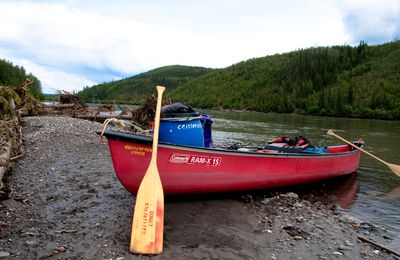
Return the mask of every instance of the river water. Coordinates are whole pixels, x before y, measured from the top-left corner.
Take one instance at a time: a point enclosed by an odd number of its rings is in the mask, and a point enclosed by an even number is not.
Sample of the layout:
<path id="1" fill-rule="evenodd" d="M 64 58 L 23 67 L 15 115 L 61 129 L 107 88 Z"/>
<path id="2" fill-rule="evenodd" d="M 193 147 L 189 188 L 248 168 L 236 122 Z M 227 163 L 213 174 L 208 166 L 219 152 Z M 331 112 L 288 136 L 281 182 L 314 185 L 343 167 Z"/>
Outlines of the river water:
<path id="1" fill-rule="evenodd" d="M 301 135 L 305 137 L 314 145 L 340 144 L 342 142 L 334 137 L 326 135 L 327 129 L 333 129 L 335 133 L 348 140 L 356 140 L 361 139 L 365 141 L 365 149 L 387 162 L 400 165 L 400 121 L 389 121 L 358 119 L 322 117 L 249 112 L 239 112 L 213 111 L 200 111 L 213 116 L 213 138 L 216 145 L 225 146 L 238 143 L 252 146 L 263 145 L 266 141 L 279 136 L 292 136 Z M 366 222 L 384 229 L 384 234 L 391 239 L 383 241 L 389 247 L 400 250 L 400 178 L 396 175 L 385 165 L 362 153 L 360 166 L 357 172 L 351 176 L 323 183 L 310 188 L 315 191 L 313 195 L 317 197 L 323 194 L 325 198 L 335 201 L 353 218 L 361 222 Z"/>

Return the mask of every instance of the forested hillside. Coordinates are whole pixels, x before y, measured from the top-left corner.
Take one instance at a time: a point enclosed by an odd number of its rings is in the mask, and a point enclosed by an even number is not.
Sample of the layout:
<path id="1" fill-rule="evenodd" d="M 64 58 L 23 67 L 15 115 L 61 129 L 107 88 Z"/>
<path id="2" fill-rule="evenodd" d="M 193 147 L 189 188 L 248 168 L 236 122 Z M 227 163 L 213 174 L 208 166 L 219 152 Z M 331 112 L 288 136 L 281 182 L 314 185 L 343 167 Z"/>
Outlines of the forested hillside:
<path id="1" fill-rule="evenodd" d="M 149 93 L 154 93 L 155 85 L 160 84 L 168 87 L 165 97 L 197 107 L 205 108 L 241 109 L 268 112 L 299 113 L 305 114 L 339 116 L 350 116 L 367 118 L 400 119 L 400 40 L 377 46 L 371 46 L 361 43 L 356 47 L 344 46 L 322 47 L 299 50 L 288 53 L 247 60 L 223 69 L 215 70 L 198 68 L 198 73 L 194 73 L 194 68 L 177 66 L 165 67 L 124 80 L 105 84 L 86 89 L 83 93 L 88 97 L 103 99 L 125 100 L 140 104 Z"/>
<path id="2" fill-rule="evenodd" d="M 21 66 L 14 65 L 10 62 L 2 59 L 0 59 L 0 86 L 7 86 L 13 88 L 19 86 L 24 83 L 27 78 L 31 79 L 34 82 L 30 86 L 28 92 L 37 99 L 42 100 L 43 96 L 41 87 L 41 83 L 35 76 L 30 73 L 28 74 L 25 69 Z"/>

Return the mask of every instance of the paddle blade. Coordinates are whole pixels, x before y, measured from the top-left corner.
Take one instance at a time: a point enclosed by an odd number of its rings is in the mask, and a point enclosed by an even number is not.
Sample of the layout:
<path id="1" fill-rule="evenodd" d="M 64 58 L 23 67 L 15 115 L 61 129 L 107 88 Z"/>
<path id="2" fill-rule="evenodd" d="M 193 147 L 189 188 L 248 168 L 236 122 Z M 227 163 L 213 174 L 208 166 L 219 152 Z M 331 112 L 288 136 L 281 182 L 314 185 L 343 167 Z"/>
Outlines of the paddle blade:
<path id="1" fill-rule="evenodd" d="M 163 248 L 163 233 L 164 211 L 164 198 L 162 186 L 158 172 L 157 165 L 151 163 L 139 188 L 137 195 L 133 220 L 130 247 L 130 251 L 133 253 L 148 254 L 158 254 L 162 252 Z"/>
<path id="2" fill-rule="evenodd" d="M 387 164 L 388 166 L 396 175 L 400 177 L 400 166 L 398 165 L 393 164 L 389 163 Z"/>

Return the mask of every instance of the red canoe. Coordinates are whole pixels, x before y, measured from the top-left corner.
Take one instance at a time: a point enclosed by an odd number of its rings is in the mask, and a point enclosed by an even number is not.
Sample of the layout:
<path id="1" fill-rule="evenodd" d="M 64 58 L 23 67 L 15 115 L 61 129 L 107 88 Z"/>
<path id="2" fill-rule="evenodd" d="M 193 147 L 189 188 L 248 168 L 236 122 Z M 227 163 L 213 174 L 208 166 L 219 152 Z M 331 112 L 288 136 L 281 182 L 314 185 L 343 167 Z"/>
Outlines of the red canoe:
<path id="1" fill-rule="evenodd" d="M 353 173 L 357 170 L 360 160 L 360 151 L 347 145 L 328 146 L 328 153 L 316 154 L 312 153 L 300 153 L 254 152 L 220 149 L 202 148 L 160 143 L 158 150 L 158 167 L 165 194 L 178 194 L 224 192 L 271 188 L 308 183 Z M 152 149 L 151 145 L 152 141 L 151 137 L 108 130 L 103 133 L 107 137 L 114 167 L 119 180 L 128 191 L 135 194 L 150 163 Z"/>

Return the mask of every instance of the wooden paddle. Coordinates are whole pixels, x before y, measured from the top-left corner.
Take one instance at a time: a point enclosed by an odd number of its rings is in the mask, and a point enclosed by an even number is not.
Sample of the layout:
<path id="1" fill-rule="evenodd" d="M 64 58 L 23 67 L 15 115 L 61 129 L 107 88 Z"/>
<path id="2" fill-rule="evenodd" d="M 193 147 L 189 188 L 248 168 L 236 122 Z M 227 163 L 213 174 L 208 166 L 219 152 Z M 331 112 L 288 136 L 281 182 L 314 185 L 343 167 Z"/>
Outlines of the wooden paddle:
<path id="1" fill-rule="evenodd" d="M 164 198 L 163 189 L 157 166 L 157 151 L 159 132 L 162 95 L 166 87 L 157 86 L 158 97 L 155 118 L 155 124 L 153 138 L 152 155 L 150 164 L 141 183 L 137 194 L 132 226 L 130 249 L 131 253 L 152 254 L 158 254 L 162 252 L 163 248 L 163 232 L 164 210 Z"/>
<path id="2" fill-rule="evenodd" d="M 332 129 L 329 129 L 327 133 L 328 135 L 333 136 L 348 144 L 365 153 L 375 159 L 379 161 L 389 167 L 396 175 L 400 177 L 400 166 L 398 165 L 392 164 L 385 161 L 372 154 L 365 150 L 357 146 L 341 137 L 334 133 Z"/>

